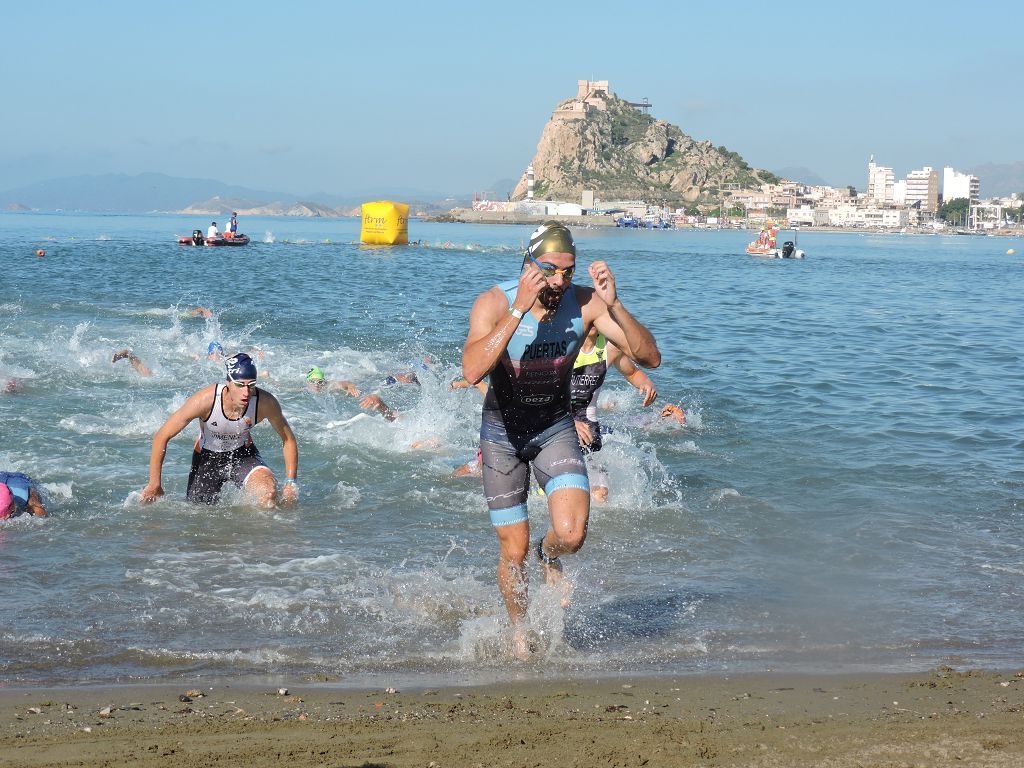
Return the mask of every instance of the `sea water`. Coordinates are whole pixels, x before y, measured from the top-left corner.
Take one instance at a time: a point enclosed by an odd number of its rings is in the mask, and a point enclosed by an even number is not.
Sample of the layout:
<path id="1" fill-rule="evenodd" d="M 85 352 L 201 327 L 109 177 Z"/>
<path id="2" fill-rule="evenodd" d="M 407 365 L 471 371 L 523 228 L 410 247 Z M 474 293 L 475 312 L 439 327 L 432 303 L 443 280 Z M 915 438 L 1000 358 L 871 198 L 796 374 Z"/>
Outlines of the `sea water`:
<path id="1" fill-rule="evenodd" d="M 0 468 L 28 472 L 39 482 L 53 516 L 0 522 L 0 681 L 15 684 L 310 676 L 343 684 L 479 682 L 517 677 L 592 677 L 641 672 L 922 669 L 939 664 L 1010 666 L 1024 656 L 1024 334 L 1021 324 L 1024 266 L 1019 239 L 799 233 L 805 261 L 763 261 L 743 253 L 749 232 L 576 230 L 580 284 L 590 284 L 585 265 L 607 259 L 625 305 L 657 335 L 664 363 L 653 373 L 660 402 L 650 410 L 614 370 L 602 399 L 602 421 L 612 430 L 599 457 L 610 477 L 610 501 L 593 509 L 586 547 L 564 561 L 575 591 L 567 611 L 532 567 L 531 620 L 543 648 L 533 662 L 510 664 L 505 612 L 494 582 L 497 547 L 477 478 L 451 475 L 475 454 L 481 398 L 475 390 L 454 390 L 469 311 L 478 292 L 517 274 L 529 227 L 410 223 L 415 246 L 358 246 L 358 222 L 350 219 L 251 219 L 240 222 L 254 242 L 243 248 L 193 248 L 175 242 L 206 222 L 182 217 L 0 214 L 0 380 L 15 391 L 0 393 Z M 210 341 L 261 357 L 262 385 L 279 399 L 299 441 L 301 490 L 298 508 L 261 512 L 231 491 L 217 507 L 193 507 L 183 499 L 196 424 L 171 441 L 164 466 L 164 499 L 141 507 L 152 435 L 189 394 L 224 375 L 204 354 Z M 356 398 L 307 391 L 303 377 L 313 365 L 381 397 L 402 415 L 395 423 L 360 414 Z M 283 476 L 279 436 L 265 423 L 253 431 L 263 457 Z M 154 372 L 148 379 L 111 355 L 128 347 Z M 686 427 L 658 419 L 656 410 L 670 401 L 687 411 Z M 546 528 L 546 500 L 530 495 L 534 538 Z M 386 385 L 386 376 L 412 370 L 420 385 Z M 211 318 L 188 316 L 196 305 L 211 309 Z"/>

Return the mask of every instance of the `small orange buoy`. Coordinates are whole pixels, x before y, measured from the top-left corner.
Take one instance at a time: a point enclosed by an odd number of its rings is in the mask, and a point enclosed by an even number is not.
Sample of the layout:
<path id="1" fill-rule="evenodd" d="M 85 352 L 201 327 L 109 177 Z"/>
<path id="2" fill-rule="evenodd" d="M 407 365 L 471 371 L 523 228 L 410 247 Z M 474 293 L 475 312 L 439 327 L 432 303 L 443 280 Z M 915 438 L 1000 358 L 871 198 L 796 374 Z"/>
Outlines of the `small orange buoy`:
<path id="1" fill-rule="evenodd" d="M 36 252 L 37 257 L 44 257 L 46 252 L 42 249 L 38 249 Z"/>

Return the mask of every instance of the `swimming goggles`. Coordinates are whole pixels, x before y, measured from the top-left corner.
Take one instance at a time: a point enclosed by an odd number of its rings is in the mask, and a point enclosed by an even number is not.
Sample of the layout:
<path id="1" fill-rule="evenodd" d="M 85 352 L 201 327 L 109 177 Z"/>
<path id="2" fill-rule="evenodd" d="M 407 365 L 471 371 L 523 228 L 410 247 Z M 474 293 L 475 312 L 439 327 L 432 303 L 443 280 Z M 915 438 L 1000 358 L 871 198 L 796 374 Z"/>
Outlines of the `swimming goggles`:
<path id="1" fill-rule="evenodd" d="M 564 268 L 558 268 L 552 265 L 540 262 L 530 256 L 532 262 L 540 269 L 545 278 L 549 278 L 553 277 L 557 274 L 561 276 L 564 280 L 569 281 L 572 279 L 575 270 L 575 266 Z"/>
<path id="2" fill-rule="evenodd" d="M 240 381 L 231 379 L 231 382 L 235 387 L 240 388 L 247 388 L 251 390 L 257 387 L 257 381 Z"/>

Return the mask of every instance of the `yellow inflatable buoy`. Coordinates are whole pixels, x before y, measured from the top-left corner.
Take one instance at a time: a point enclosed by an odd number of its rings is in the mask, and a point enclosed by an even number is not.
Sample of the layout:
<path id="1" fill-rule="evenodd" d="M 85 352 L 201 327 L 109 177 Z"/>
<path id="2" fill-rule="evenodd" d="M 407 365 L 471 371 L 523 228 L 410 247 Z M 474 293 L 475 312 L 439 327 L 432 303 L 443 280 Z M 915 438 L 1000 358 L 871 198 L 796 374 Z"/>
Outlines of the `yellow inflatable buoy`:
<path id="1" fill-rule="evenodd" d="M 408 244 L 408 212 L 409 208 L 407 204 L 389 201 L 366 202 L 361 206 L 362 222 L 360 240 L 366 244 Z"/>
<path id="2" fill-rule="evenodd" d="M 1006 251 L 1007 255 L 1011 255 L 1015 254 L 1015 249 L 1011 248 Z"/>

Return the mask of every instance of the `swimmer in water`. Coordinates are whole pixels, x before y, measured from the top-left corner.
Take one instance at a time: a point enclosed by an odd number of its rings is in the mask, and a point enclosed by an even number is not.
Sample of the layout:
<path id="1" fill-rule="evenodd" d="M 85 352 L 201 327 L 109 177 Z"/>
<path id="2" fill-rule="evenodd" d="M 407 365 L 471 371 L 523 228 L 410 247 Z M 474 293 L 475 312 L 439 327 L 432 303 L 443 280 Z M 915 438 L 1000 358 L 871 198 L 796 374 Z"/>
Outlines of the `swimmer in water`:
<path id="1" fill-rule="evenodd" d="M 353 382 L 345 380 L 326 381 L 322 368 L 314 367 L 306 374 L 307 388 L 316 395 L 326 391 L 341 391 L 353 397 L 360 397 L 360 408 L 380 413 L 386 420 L 393 421 L 397 419 L 398 413 L 386 405 L 379 395 L 374 394 L 364 395 Z"/>
<path id="2" fill-rule="evenodd" d="M 600 503 L 607 501 L 609 490 L 608 474 L 605 467 L 592 461 L 593 454 L 602 449 L 602 432 L 597 417 L 597 400 L 607 372 L 609 364 L 614 365 L 628 382 L 642 394 L 642 407 L 648 407 L 657 399 L 657 392 L 651 379 L 614 345 L 610 343 L 597 331 L 596 327 L 592 327 L 582 346 L 574 364 L 570 387 L 575 425 L 581 447 L 588 460 L 592 499 Z"/>
<path id="3" fill-rule="evenodd" d="M 152 370 L 143 363 L 138 356 L 133 353 L 130 349 L 125 348 L 114 353 L 112 360 L 112 365 L 122 359 L 127 359 L 130 364 L 138 374 L 144 377 L 152 377 Z"/>
<path id="4" fill-rule="evenodd" d="M 281 494 L 282 505 L 294 504 L 297 497 L 298 448 L 295 437 L 278 401 L 272 394 L 256 387 L 258 375 L 255 363 L 246 353 L 240 353 L 226 359 L 226 382 L 209 385 L 190 396 L 156 433 L 152 442 L 149 483 L 141 492 L 142 503 L 149 503 L 164 495 L 161 477 L 168 442 L 194 420 L 199 420 L 200 435 L 194 447 L 186 495 L 190 502 L 211 505 L 218 501 L 223 484 L 230 481 L 243 490 L 260 506 L 272 509 L 278 502 L 277 480 L 260 455 L 250 434 L 253 427 L 265 420 L 269 421 L 281 438 L 286 477 Z"/>
<path id="5" fill-rule="evenodd" d="M 32 478 L 24 473 L 0 471 L 0 519 L 14 517 L 27 512 L 36 517 L 47 517 L 48 515 L 35 483 Z"/>

